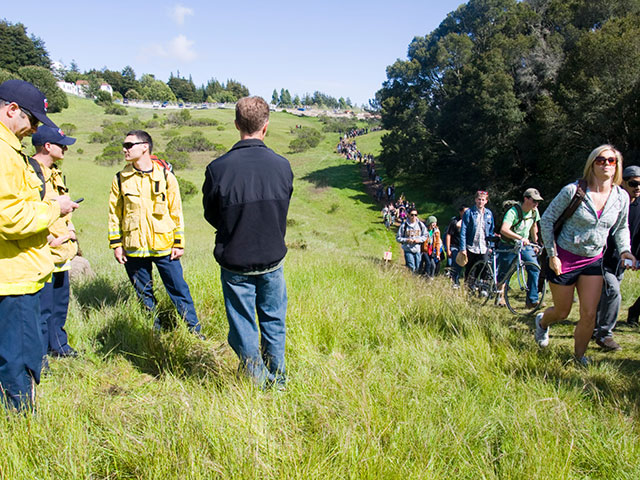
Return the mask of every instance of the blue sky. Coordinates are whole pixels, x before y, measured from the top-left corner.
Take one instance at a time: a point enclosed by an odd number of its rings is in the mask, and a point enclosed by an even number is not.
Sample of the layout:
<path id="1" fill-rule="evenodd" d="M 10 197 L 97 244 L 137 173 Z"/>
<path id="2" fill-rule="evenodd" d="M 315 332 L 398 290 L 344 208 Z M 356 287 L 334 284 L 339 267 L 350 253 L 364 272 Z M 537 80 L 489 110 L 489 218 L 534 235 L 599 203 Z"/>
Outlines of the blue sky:
<path id="1" fill-rule="evenodd" d="M 307 2 L 290 0 L 226 2 L 193 0 L 147 2 L 114 0 L 109 2 L 76 1 L 54 2 L 37 0 L 31 3 L 3 2 L 1 17 L 13 23 L 22 22 L 29 32 L 44 40 L 52 60 L 70 64 L 74 59 L 82 71 L 105 67 L 117 71 L 130 64 L 139 78 L 142 73 L 151 73 L 165 82 L 172 71 L 186 78 L 190 74 L 197 86 L 213 78 L 223 81 L 232 78 L 246 85 L 252 93 L 270 100 L 273 89 L 287 88 L 294 95 L 318 90 L 335 97 L 344 96 L 359 104 L 366 103 L 386 79 L 385 68 L 399 58 L 406 58 L 407 47 L 414 36 L 428 34 L 452 11 L 464 2 L 460 0 L 372 0 Z"/>

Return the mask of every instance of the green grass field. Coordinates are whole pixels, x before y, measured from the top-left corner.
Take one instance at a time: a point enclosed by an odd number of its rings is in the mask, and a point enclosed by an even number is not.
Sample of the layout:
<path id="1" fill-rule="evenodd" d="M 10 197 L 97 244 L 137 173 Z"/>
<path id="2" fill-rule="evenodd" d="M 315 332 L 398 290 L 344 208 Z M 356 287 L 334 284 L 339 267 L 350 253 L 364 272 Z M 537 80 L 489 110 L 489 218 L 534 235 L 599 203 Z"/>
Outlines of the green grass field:
<path id="1" fill-rule="evenodd" d="M 585 370 L 572 364 L 572 320 L 551 328 L 551 347 L 541 352 L 533 340 L 531 318 L 515 318 L 502 309 L 473 307 L 441 277 L 429 283 L 406 274 L 396 247 L 394 263 L 384 266 L 381 254 L 395 239 L 382 225 L 378 208 L 364 191 L 358 167 L 333 153 L 339 135 L 329 133 L 317 148 L 301 154 L 286 153 L 295 123 L 320 129 L 317 120 L 273 113 L 266 144 L 290 158 L 296 178 L 287 234 L 289 249 L 285 269 L 289 296 L 287 352 L 288 386 L 284 392 L 260 391 L 236 375 L 237 359 L 226 343 L 227 328 L 217 266 L 212 255 L 214 231 L 203 219 L 199 194 L 184 202 L 187 247 L 183 263 L 207 341 L 195 340 L 182 326 L 156 337 L 151 331 L 151 321 L 138 307 L 122 266 L 115 262 L 106 238 L 108 192 L 116 167 L 101 167 L 92 162 L 103 146 L 87 142 L 90 132 L 99 131 L 105 114 L 91 102 L 70 97 L 70 108 L 52 118 L 76 125 L 78 142 L 69 151 L 63 167 L 73 196 L 86 198 L 74 217 L 82 249 L 98 275 L 95 279 L 74 285 L 68 327 L 71 344 L 83 353 L 79 359 L 54 360 L 38 391 L 38 411 L 34 416 L 0 415 L 0 479 L 282 479 L 392 479 L 639 479 L 640 434 L 638 427 L 640 345 L 637 332 L 622 325 L 615 336 L 625 350 L 605 355 L 592 345 L 594 365 Z M 200 128 L 210 140 L 230 147 L 237 139 L 231 110 L 193 111 L 194 116 L 216 118 L 226 129 Z M 192 155 L 193 168 L 177 173 L 200 187 L 208 156 Z M 411 191 L 423 215 L 451 211 L 451 205 L 432 205 L 427 192 Z M 630 274 L 622 285 L 626 306 L 640 293 L 637 274 Z M 363 153 L 377 153 L 381 131 L 357 139 Z M 159 150 L 164 150 L 163 128 L 150 129 Z M 161 110 L 129 110 L 145 120 Z M 160 285 L 161 307 L 171 313 L 172 307 Z"/>

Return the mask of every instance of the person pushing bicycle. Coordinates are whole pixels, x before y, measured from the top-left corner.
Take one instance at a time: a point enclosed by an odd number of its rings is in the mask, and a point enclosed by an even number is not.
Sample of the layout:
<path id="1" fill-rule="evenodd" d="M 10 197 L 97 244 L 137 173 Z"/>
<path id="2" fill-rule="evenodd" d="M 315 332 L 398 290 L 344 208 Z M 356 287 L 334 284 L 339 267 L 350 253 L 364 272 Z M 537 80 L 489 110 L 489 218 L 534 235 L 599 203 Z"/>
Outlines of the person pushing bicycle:
<path id="1" fill-rule="evenodd" d="M 537 206 L 543 199 L 536 188 L 528 188 L 524 193 L 522 203 L 516 204 L 505 213 L 500 232 L 502 242 L 506 243 L 510 251 L 499 247 L 497 252 L 498 256 L 498 278 L 500 282 L 504 282 L 504 275 L 508 270 L 516 255 L 512 248 L 518 240 L 523 246 L 521 254 L 523 260 L 538 265 L 537 258 L 537 249 L 531 245 L 531 241 L 537 244 L 538 236 L 538 230 L 537 223 L 540 218 Z M 533 308 L 539 303 L 538 288 L 539 270 L 534 268 L 528 268 L 528 288 L 526 308 Z"/>

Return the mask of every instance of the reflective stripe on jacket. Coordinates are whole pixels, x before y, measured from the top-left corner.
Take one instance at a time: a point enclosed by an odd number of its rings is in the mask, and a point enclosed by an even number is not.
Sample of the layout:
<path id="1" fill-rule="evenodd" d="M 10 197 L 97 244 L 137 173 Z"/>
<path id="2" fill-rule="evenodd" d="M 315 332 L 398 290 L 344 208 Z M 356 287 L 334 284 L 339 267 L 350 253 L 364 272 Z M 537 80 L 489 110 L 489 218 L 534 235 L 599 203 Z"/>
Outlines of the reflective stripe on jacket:
<path id="1" fill-rule="evenodd" d="M 109 215 L 108 236 L 111 249 L 123 246 L 126 255 L 135 257 L 164 256 L 170 254 L 172 247 L 184 248 L 184 232 L 181 199 L 177 180 L 173 173 L 167 171 L 154 161 L 150 172 L 137 171 L 131 163 L 115 176 L 112 183 L 109 204 Z"/>
<path id="2" fill-rule="evenodd" d="M 0 296 L 30 294 L 38 291 L 49 277 L 54 267 L 53 260 L 47 243 L 48 227 L 53 224 L 60 214 L 59 202 L 48 200 L 42 201 L 40 197 L 42 183 L 22 152 L 20 141 L 5 125 L 0 122 L 0 159 L 2 163 L 2 175 L 0 175 Z"/>

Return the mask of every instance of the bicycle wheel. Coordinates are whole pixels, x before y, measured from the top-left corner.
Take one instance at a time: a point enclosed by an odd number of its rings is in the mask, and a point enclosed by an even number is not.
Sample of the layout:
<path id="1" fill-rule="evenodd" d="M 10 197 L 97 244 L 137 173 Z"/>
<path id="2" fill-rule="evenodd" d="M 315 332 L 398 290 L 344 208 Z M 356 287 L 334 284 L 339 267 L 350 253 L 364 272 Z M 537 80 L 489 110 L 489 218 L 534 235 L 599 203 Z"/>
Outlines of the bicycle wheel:
<path id="1" fill-rule="evenodd" d="M 489 299 L 495 297 L 495 284 L 491 264 L 488 262 L 477 262 L 472 266 L 466 281 L 467 293 L 468 297 L 474 302 L 478 304 L 483 305 L 487 303 Z"/>
<path id="2" fill-rule="evenodd" d="M 510 311 L 515 314 L 530 314 L 538 310 L 542 304 L 546 290 L 546 280 L 540 279 L 540 268 L 536 263 L 530 262 L 524 262 L 522 266 L 514 270 L 505 281 L 505 302 Z M 538 279 L 538 301 L 535 303 L 530 303 L 528 298 L 530 289 L 529 286 L 531 282 L 530 275 Z"/>

